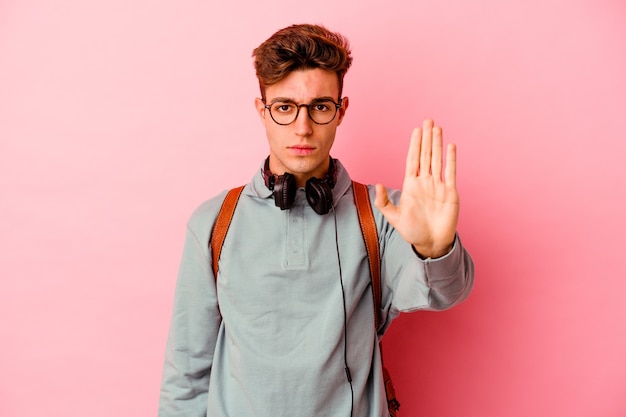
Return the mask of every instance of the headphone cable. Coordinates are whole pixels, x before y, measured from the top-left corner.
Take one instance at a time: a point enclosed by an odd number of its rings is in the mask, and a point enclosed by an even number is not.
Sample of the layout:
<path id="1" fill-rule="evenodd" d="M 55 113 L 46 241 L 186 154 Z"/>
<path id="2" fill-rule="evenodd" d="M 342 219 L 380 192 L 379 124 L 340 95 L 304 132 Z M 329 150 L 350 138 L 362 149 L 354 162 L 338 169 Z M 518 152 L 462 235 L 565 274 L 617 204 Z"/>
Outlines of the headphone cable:
<path id="1" fill-rule="evenodd" d="M 352 383 L 352 379 L 347 360 L 347 320 L 346 299 L 343 281 L 341 263 L 338 240 L 338 233 L 337 218 L 334 204 L 331 204 L 331 209 L 333 213 L 335 233 L 335 240 L 339 272 L 339 277 L 342 295 L 343 314 L 344 322 L 344 363 L 346 376 L 349 383 L 351 395 L 351 400 L 350 417 L 353 415 L 354 399 L 354 391 Z"/>

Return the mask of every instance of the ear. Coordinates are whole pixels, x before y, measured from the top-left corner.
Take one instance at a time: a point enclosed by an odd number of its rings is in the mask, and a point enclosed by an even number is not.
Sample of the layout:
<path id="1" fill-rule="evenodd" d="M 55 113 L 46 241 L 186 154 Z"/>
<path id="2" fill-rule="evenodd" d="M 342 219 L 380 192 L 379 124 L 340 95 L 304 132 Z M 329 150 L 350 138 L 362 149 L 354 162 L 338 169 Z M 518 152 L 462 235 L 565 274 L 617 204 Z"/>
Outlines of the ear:
<path id="1" fill-rule="evenodd" d="M 337 126 L 339 126 L 341 123 L 345 115 L 349 105 L 349 98 L 345 96 L 342 100 L 342 105 L 338 110 Z"/>
<path id="2" fill-rule="evenodd" d="M 265 118 L 266 110 L 265 105 L 261 98 L 255 98 L 255 107 L 263 125 L 264 127 L 266 123 L 266 116 Z"/>

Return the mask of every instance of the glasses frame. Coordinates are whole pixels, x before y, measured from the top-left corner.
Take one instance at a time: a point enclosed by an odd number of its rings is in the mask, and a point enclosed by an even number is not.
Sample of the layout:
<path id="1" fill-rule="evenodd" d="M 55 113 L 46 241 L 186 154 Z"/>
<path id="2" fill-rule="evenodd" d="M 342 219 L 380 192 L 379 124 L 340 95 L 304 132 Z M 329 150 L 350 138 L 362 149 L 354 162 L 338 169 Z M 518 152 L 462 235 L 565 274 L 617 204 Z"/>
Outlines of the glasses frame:
<path id="1" fill-rule="evenodd" d="M 291 102 L 297 106 L 296 114 L 294 118 L 291 122 L 287 123 L 281 123 L 276 120 L 273 116 L 271 108 L 276 102 L 269 104 L 265 104 L 264 108 L 268 110 L 270 114 L 271 119 L 277 124 L 283 126 L 287 126 L 293 124 L 297 120 L 301 107 L 306 107 L 308 116 L 310 120 L 319 125 L 326 125 L 332 123 L 336 117 L 338 111 L 341 107 L 343 102 L 343 98 L 340 98 L 338 103 L 333 100 L 329 98 L 327 99 L 313 99 L 310 103 L 306 104 L 296 104 L 295 102 Z M 332 102 L 335 107 L 335 112 L 331 120 L 325 123 L 320 123 L 313 119 L 310 112 L 310 106 L 318 102 L 328 102 L 326 101 Z"/>

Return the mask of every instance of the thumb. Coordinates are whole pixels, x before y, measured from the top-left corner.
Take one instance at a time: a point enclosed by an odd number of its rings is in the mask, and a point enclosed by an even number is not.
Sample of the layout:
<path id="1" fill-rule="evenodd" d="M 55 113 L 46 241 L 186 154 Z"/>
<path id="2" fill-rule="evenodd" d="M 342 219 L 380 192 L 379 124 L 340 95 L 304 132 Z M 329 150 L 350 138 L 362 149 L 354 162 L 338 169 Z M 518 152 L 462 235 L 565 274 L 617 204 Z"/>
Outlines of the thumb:
<path id="1" fill-rule="evenodd" d="M 390 224 L 395 224 L 395 219 L 397 215 L 397 209 L 395 205 L 389 200 L 387 191 L 385 187 L 381 184 L 377 184 L 375 188 L 376 190 L 376 195 L 374 203 L 377 209 L 386 217 Z"/>

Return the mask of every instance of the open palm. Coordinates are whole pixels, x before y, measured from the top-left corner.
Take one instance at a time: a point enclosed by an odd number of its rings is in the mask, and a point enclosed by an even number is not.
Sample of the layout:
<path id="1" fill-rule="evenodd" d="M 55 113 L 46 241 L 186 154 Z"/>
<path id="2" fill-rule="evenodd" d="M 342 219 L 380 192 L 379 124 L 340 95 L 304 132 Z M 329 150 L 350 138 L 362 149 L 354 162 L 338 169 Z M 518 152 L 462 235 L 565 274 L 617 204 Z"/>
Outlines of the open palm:
<path id="1" fill-rule="evenodd" d="M 450 249 L 454 241 L 459 213 L 459 197 L 456 187 L 456 147 L 452 144 L 447 146 L 445 171 L 442 177 L 443 165 L 443 140 L 442 129 L 434 124 L 433 120 L 424 120 L 422 128 L 414 128 L 407 157 L 405 177 L 399 204 L 395 205 L 389 200 L 386 190 L 381 184 L 377 184 L 375 205 L 404 239 L 411 244 L 420 255 L 426 258 L 435 258 L 445 255 Z"/>

